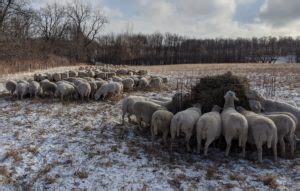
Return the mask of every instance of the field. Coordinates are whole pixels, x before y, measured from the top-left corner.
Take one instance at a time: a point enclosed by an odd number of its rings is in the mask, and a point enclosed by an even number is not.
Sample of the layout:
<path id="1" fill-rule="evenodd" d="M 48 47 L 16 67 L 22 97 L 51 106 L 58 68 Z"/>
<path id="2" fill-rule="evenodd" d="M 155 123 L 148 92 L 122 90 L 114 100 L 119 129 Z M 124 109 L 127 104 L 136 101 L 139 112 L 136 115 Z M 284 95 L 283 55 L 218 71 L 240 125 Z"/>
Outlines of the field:
<path id="1" fill-rule="evenodd" d="M 174 154 L 170 155 L 168 148 L 163 146 L 157 141 L 153 149 L 151 145 L 150 133 L 145 130 L 140 130 L 133 124 L 120 125 L 121 121 L 121 103 L 119 99 L 115 99 L 103 102 L 70 102 L 62 103 L 55 99 L 41 99 L 17 101 L 9 97 L 4 89 L 4 83 L 6 79 L 23 78 L 33 74 L 28 73 L 0 76 L 0 185 L 0 189 L 17 187 L 43 189 L 66 189 L 79 188 L 84 189 L 101 188 L 105 190 L 173 190 L 218 189 L 257 189 L 261 190 L 272 189 L 295 189 L 300 187 L 300 151 L 296 153 L 295 159 L 281 159 L 275 164 L 271 155 L 265 152 L 263 164 L 256 163 L 256 152 L 246 152 L 246 159 L 240 158 L 240 149 L 234 149 L 228 158 L 224 158 L 224 151 L 211 147 L 208 158 L 194 153 L 186 153 L 184 145 L 177 141 Z M 163 97 L 170 97 L 178 91 L 188 91 L 191 79 L 209 75 L 214 75 L 230 71 L 237 75 L 247 76 L 251 82 L 251 88 L 262 91 L 266 97 L 283 100 L 293 100 L 300 106 L 300 66 L 292 64 L 278 64 L 274 65 L 260 64 L 224 64 L 202 65 L 145 66 L 132 66 L 132 68 L 146 69 L 153 74 L 160 74 L 168 77 L 170 82 L 161 92 L 132 92 L 131 95 L 141 95 L 154 98 Z M 53 71 L 60 71 L 69 69 L 65 67 L 61 68 L 49 69 Z M 126 93 L 124 97 L 130 94 Z"/>

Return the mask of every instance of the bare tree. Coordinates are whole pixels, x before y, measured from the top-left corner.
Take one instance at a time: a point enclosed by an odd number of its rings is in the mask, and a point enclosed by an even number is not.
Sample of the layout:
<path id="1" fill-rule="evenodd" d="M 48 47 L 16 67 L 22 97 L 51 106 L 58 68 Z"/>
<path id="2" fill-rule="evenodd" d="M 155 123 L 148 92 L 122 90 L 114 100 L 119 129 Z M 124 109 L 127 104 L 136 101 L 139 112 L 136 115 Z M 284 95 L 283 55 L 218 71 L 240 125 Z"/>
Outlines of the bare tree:
<path id="1" fill-rule="evenodd" d="M 38 12 L 38 21 L 37 26 L 40 32 L 40 35 L 44 40 L 53 42 L 53 41 L 62 39 L 66 32 L 68 24 L 68 19 L 66 16 L 65 6 L 60 6 L 56 3 L 55 3 L 51 5 L 47 5 Z"/>

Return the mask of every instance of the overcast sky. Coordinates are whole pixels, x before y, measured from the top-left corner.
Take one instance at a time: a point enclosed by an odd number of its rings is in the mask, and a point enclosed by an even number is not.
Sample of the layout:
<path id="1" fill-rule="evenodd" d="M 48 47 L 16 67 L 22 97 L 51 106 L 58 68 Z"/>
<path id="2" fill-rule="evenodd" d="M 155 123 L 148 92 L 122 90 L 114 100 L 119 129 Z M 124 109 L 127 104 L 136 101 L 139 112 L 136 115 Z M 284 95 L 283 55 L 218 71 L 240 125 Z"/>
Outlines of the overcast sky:
<path id="1" fill-rule="evenodd" d="M 207 37 L 231 37 L 274 36 L 300 36 L 300 0 L 89 0 L 85 0 L 92 4 L 94 8 L 100 7 L 104 11 L 110 22 L 102 33 L 121 33 L 127 31 L 135 33 L 171 32 L 187 36 L 200 38 Z M 34 6 L 42 6 L 47 3 L 56 2 L 61 3 L 65 3 L 72 0 L 33 0 Z"/>

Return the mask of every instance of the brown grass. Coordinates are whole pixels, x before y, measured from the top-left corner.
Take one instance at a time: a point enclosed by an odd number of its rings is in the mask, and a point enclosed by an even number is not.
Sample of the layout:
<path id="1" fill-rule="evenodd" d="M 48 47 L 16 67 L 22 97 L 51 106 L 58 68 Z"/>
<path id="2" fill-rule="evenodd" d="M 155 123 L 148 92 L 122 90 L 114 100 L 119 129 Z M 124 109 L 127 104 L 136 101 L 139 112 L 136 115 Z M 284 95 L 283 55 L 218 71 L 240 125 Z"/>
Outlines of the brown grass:
<path id="1" fill-rule="evenodd" d="M 75 172 L 74 175 L 75 176 L 81 179 L 86 179 L 88 177 L 88 173 L 85 171 L 79 171 L 79 170 Z"/>
<path id="2" fill-rule="evenodd" d="M 164 73 L 169 74 L 181 72 L 183 73 L 188 72 L 192 72 L 196 74 L 200 72 L 201 73 L 213 72 L 218 73 L 223 73 L 227 71 L 231 71 L 234 73 L 232 74 L 239 73 L 251 73 L 249 72 L 268 73 L 272 72 L 277 73 L 277 72 L 294 73 L 300 73 L 300 65 L 298 64 L 273 64 L 251 63 L 247 63 L 231 64 L 225 63 L 227 64 L 190 64 L 170 65 L 166 65 L 144 66 L 129 66 L 129 68 L 136 69 L 144 69 L 154 73 Z"/>
<path id="3" fill-rule="evenodd" d="M 65 66 L 72 66 L 81 64 L 79 63 L 74 63 L 65 58 L 56 56 L 54 55 L 50 55 L 46 58 L 44 59 L 26 60 L 22 60 L 14 59 L 3 61 L 5 60 L 0 61 L 1 70 L 0 71 L 0 75 L 4 75 L 17 73 L 22 72 L 31 72 L 37 70 L 44 70 L 50 68 Z"/>
<path id="4" fill-rule="evenodd" d="M 277 176 L 269 174 L 268 175 L 262 176 L 258 178 L 258 179 L 264 183 L 264 185 L 268 186 L 272 189 L 277 189 L 279 185 L 278 184 L 276 180 L 277 178 Z"/>

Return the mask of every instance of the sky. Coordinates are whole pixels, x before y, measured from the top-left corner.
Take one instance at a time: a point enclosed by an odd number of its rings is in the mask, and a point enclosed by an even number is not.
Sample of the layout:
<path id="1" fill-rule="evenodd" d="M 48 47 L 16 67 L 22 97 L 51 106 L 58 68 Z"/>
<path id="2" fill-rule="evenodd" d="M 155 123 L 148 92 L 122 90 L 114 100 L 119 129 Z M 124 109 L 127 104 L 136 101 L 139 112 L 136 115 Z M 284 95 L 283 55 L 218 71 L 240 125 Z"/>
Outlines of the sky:
<path id="1" fill-rule="evenodd" d="M 174 33 L 189 37 L 198 38 L 225 38 L 273 36 L 291 36 L 296 37 L 300 36 L 300 0 L 84 0 L 91 4 L 94 9 L 102 9 L 110 22 L 101 33 L 115 33 L 115 34 L 127 32 L 136 33 L 145 33 L 147 34 L 157 32 L 165 33 L 167 32 Z M 56 2 L 62 4 L 70 2 L 72 0 L 32 0 L 35 7 L 43 6 L 48 3 Z"/>

